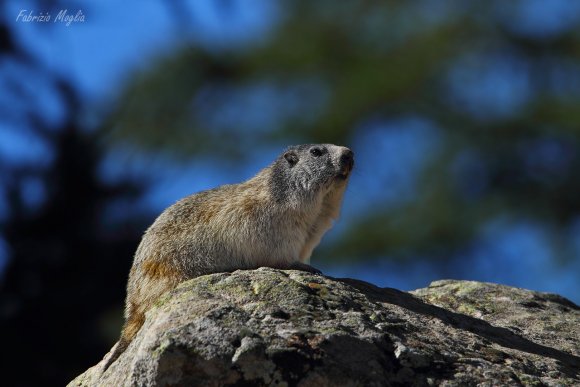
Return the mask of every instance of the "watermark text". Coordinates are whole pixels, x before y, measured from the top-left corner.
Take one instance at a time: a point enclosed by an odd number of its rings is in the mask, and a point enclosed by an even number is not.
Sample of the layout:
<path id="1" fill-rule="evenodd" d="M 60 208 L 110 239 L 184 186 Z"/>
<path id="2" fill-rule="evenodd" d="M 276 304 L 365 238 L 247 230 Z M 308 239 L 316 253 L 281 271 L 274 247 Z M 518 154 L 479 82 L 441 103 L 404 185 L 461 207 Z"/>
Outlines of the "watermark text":
<path id="1" fill-rule="evenodd" d="M 27 23 L 60 23 L 68 27 L 73 24 L 85 22 L 85 15 L 80 9 L 75 12 L 67 9 L 62 9 L 54 16 L 48 12 L 36 12 L 31 10 L 21 9 L 16 17 L 16 22 Z"/>

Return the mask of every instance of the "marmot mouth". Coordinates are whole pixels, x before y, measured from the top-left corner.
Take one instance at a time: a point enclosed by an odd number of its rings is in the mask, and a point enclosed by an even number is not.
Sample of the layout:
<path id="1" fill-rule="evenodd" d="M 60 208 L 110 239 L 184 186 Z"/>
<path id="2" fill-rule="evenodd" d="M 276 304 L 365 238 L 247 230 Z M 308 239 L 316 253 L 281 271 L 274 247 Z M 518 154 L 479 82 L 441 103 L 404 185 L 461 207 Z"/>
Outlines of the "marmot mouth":
<path id="1" fill-rule="evenodd" d="M 353 152 L 347 149 L 347 151 L 343 152 L 340 158 L 339 165 L 340 170 L 338 173 L 338 177 L 343 180 L 347 179 L 352 171 L 354 166 L 354 161 Z"/>
<path id="2" fill-rule="evenodd" d="M 342 180 L 346 180 L 350 175 L 353 169 L 353 163 L 352 161 L 346 165 L 343 166 L 337 174 L 337 178 L 341 179 Z"/>

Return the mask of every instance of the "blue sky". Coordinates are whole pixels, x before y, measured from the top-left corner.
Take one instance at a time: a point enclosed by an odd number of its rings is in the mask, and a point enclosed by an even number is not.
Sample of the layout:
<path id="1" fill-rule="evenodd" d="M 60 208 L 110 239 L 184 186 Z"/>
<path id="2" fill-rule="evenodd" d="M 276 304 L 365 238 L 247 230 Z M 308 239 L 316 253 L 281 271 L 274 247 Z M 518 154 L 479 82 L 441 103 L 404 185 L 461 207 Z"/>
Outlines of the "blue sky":
<path id="1" fill-rule="evenodd" d="M 91 107 L 98 112 L 101 105 L 116 98 L 132 74 L 145 69 L 159 56 L 169 55 L 175 48 L 185 45 L 200 45 L 213 50 L 234 50 L 262 43 L 285 16 L 277 1 L 255 0 L 250 8 L 238 0 L 229 8 L 220 8 L 215 1 L 184 1 L 183 13 L 177 19 L 164 1 L 122 1 L 105 0 L 95 2 L 68 2 L 71 12 L 80 8 L 86 16 L 86 22 L 69 25 L 53 24 L 15 23 L 17 37 L 40 62 L 71 79 Z M 447 277 L 488 281 L 560 293 L 580 302 L 579 259 L 563 265 L 558 263 L 551 246 L 549 230 L 529 219 L 520 219 L 507 216 L 499 219 L 491 219 L 463 255 L 442 264 L 420 257 L 405 265 L 386 259 L 346 266 L 328 266 L 324 268 L 329 275 L 357 277 L 385 286 L 409 289 L 425 286 L 431 281 Z M 394 120 L 363 123 L 362 135 L 352 139 L 352 145 L 357 151 L 357 169 L 347 193 L 342 219 L 330 238 L 339 238 L 345 227 L 364 210 L 378 205 L 395 206 L 414 198 L 416 177 L 444 139 L 435 125 L 420 117 L 400 117 Z M 119 204 L 129 216 L 132 211 L 148 211 L 155 215 L 177 199 L 193 192 L 250 177 L 274 158 L 280 149 L 275 147 L 259 152 L 245 164 L 231 167 L 200 158 L 178 163 L 166 155 L 141 154 L 120 146 L 110 150 L 101 170 L 103 180 L 123 179 L 125 175 L 147 173 L 154 183 L 140 201 L 127 208 L 127 203 Z M 445 81 L 450 93 L 469 113 L 478 114 L 474 106 L 487 106 L 485 119 L 517 113 L 530 94 L 528 69 L 516 54 L 499 50 L 495 56 L 479 56 L 475 53 L 459 62 Z M 576 23 L 580 14 L 580 3 L 562 0 L 534 1 L 505 6 L 499 1 L 497 11 L 500 19 L 509 21 L 509 26 L 521 34 L 550 39 Z M 12 164 L 25 162 L 50 163 L 52 156 L 44 143 L 12 122 L 0 119 L 0 162 Z M 243 111 L 252 128 L 258 120 L 266 131 L 273 118 L 260 113 L 280 90 L 272 90 L 266 85 L 256 85 L 248 90 L 241 90 L 228 106 L 217 111 L 213 122 L 218 130 L 226 115 L 235 116 Z M 14 64 L 0 57 L 0 77 L 30 77 L 35 104 L 55 124 L 62 118 L 62 105 L 44 81 L 15 68 Z M 31 180 L 26 187 L 31 205 L 42 200 L 42 187 Z M 7 1 L 6 14 L 16 16 L 21 9 L 33 9 L 29 1 Z M 579 225 L 570 227 L 571 246 L 580 258 Z M 0 104 L 11 104 L 9 98 L 0 91 Z M 6 245 L 0 238 L 0 256 L 6 256 Z M 9 210 L 0 199 L 0 218 Z M 88 112 L 86 120 L 93 119 L 95 113 Z M 110 214 L 122 213 L 112 206 Z M 378 152 L 364 152 L 371 147 Z M 10 105 L 16 113 L 19 107 Z"/>

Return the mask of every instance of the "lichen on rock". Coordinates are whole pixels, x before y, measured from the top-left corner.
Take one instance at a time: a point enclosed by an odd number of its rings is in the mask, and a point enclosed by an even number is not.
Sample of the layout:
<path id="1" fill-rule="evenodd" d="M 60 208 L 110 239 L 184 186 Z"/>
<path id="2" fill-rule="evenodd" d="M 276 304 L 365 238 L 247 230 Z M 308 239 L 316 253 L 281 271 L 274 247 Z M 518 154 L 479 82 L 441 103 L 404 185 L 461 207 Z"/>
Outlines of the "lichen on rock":
<path id="1" fill-rule="evenodd" d="M 145 324 L 126 352 L 103 373 L 102 366 L 107 358 L 72 381 L 71 386 L 265 385 L 281 386 L 483 385 L 580 385 L 580 307 L 560 296 L 486 283 L 463 281 L 436 281 L 426 288 L 410 292 L 378 287 L 354 279 L 336 279 L 298 271 L 262 268 L 260 269 L 208 275 L 185 282 L 159 300 L 155 308 L 148 312 Z"/>

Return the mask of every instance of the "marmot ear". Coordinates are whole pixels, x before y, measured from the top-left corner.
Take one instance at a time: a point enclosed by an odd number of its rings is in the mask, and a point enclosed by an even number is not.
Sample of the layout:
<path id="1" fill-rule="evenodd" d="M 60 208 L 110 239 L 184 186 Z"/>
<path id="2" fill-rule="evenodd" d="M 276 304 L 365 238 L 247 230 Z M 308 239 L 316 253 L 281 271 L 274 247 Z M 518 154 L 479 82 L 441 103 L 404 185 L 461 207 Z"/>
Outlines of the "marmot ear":
<path id="1" fill-rule="evenodd" d="M 283 155 L 289 164 L 291 168 L 292 167 L 298 162 L 298 157 L 296 153 L 292 151 L 288 151 Z"/>

